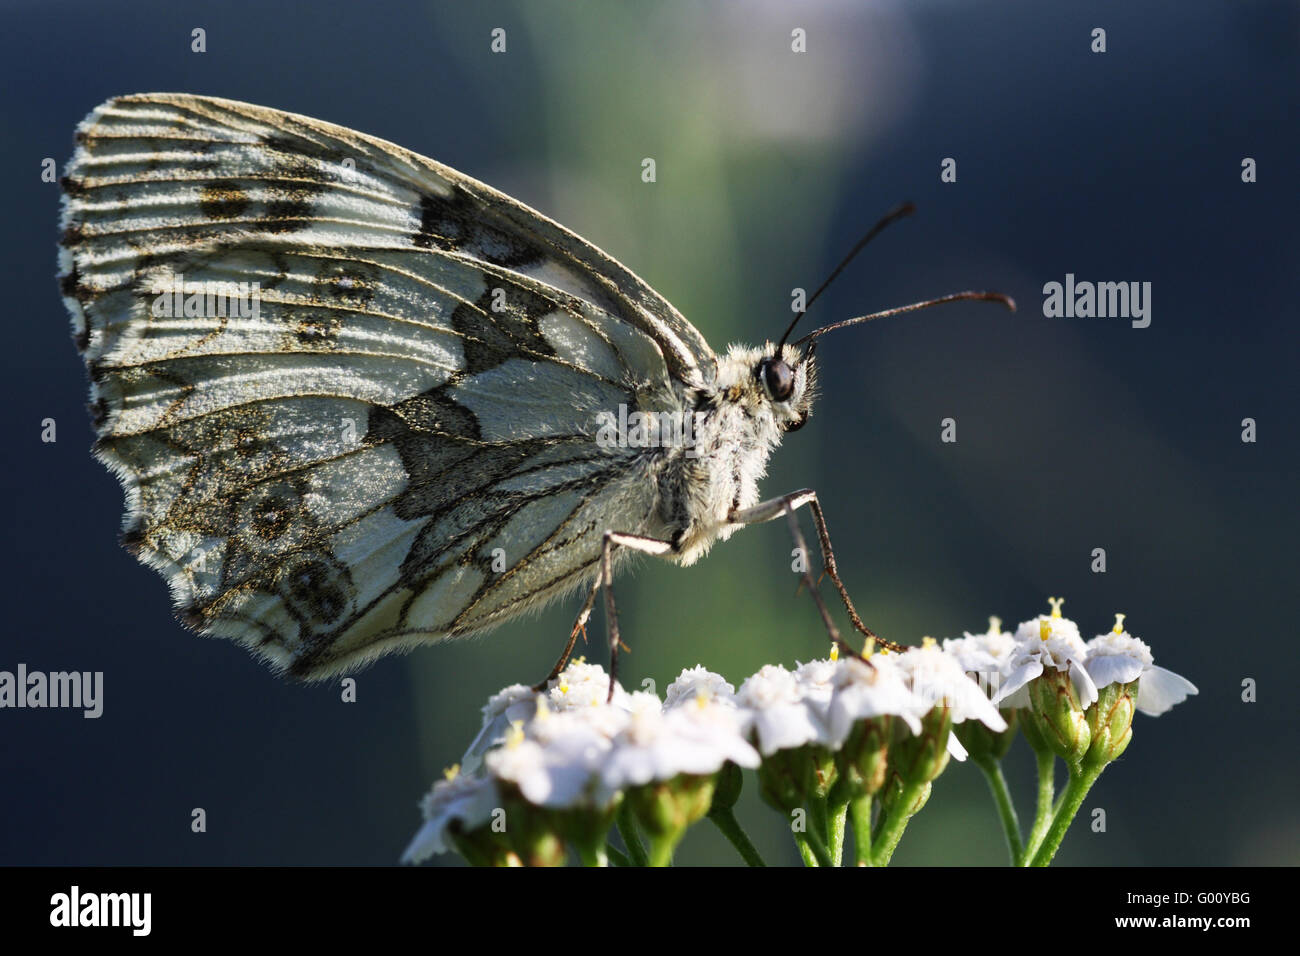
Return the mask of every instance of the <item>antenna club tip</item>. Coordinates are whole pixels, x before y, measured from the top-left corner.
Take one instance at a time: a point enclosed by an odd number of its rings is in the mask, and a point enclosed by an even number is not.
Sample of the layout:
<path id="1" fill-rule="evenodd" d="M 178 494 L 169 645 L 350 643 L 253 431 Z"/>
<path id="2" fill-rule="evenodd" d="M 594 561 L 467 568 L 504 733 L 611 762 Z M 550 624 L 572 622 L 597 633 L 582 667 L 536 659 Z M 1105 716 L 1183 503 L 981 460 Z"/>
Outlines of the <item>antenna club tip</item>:
<path id="1" fill-rule="evenodd" d="M 974 296 L 985 301 L 1000 303 L 1006 307 L 1010 312 L 1017 312 L 1017 305 L 1014 299 L 1010 296 L 1002 293 L 994 292 L 983 292 L 979 293 L 975 293 Z"/>

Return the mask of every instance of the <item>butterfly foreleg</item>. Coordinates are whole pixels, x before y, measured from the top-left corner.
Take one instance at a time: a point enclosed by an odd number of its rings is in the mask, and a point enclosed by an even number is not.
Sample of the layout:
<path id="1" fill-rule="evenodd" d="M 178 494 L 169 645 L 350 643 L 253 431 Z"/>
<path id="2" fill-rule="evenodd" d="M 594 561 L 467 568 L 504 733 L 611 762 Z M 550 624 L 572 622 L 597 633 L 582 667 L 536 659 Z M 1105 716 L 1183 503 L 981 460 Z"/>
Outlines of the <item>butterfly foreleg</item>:
<path id="1" fill-rule="evenodd" d="M 807 488 L 756 504 L 751 508 L 734 510 L 728 517 L 729 522 L 742 525 L 755 524 L 773 520 L 785 514 L 796 546 L 805 557 L 809 553 L 794 511 L 808 505 L 818 532 L 824 574 L 831 578 L 844 604 L 853 626 L 868 639 L 868 649 L 874 644 L 898 651 L 902 650 L 901 646 L 878 636 L 862 622 L 838 573 L 826 522 L 815 491 Z M 805 562 L 802 579 L 817 606 L 832 642 L 844 652 L 856 657 L 861 656 L 842 640 L 833 622 Z"/>

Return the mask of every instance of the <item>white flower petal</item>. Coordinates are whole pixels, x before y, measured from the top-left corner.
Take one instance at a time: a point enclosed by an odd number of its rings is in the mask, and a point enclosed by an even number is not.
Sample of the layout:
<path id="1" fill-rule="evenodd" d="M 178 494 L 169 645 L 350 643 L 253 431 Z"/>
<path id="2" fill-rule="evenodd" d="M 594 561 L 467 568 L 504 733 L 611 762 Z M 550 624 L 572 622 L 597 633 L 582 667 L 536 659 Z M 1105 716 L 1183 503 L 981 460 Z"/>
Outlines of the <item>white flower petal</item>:
<path id="1" fill-rule="evenodd" d="M 1020 687 L 1008 694 L 1000 700 L 994 698 L 996 705 L 1001 709 L 1021 709 L 1028 708 L 1031 703 L 1027 685 Z"/>
<path id="2" fill-rule="evenodd" d="M 1143 672 L 1142 661 L 1123 655 L 1107 655 L 1098 657 L 1090 655 L 1085 665 L 1097 688 L 1103 688 L 1113 683 L 1126 684 L 1139 678 Z"/>
<path id="3" fill-rule="evenodd" d="M 1160 716 L 1190 696 L 1200 693 L 1195 685 L 1178 674 L 1158 666 L 1153 666 L 1144 672 L 1140 678 L 1137 709 L 1148 716 Z"/>
<path id="4" fill-rule="evenodd" d="M 955 734 L 950 731 L 946 747 L 947 751 L 952 758 L 958 761 L 963 762 L 968 758 L 968 753 Z"/>
<path id="5" fill-rule="evenodd" d="M 683 670 L 676 680 L 669 686 L 665 694 L 665 710 L 696 700 L 701 697 L 711 701 L 729 704 L 734 704 L 735 688 L 720 675 L 707 670 L 701 665 L 694 668 Z"/>
<path id="6" fill-rule="evenodd" d="M 1081 707 L 1085 710 L 1096 702 L 1098 698 L 1098 689 L 1088 672 L 1081 663 L 1072 659 L 1069 663 L 1069 672 L 1072 684 L 1079 699 Z"/>
<path id="7" fill-rule="evenodd" d="M 749 712 L 748 726 L 752 729 L 758 741 L 758 748 L 763 756 L 768 756 L 780 750 L 789 749 L 820 741 L 824 736 L 829 737 L 823 726 L 807 706 L 800 702 L 793 704 L 772 706 L 762 710 Z"/>
<path id="8" fill-rule="evenodd" d="M 819 705 L 805 698 L 805 688 L 790 671 L 776 665 L 766 665 L 744 682 L 736 696 L 736 702 L 741 711 L 746 733 L 752 732 L 758 740 L 758 748 L 765 757 L 780 750 L 816 743 L 832 746 L 825 723 L 818 714 Z"/>
<path id="9" fill-rule="evenodd" d="M 884 716 L 896 716 L 903 720 L 914 735 L 921 733 L 920 715 L 922 706 L 906 685 L 892 657 L 876 655 L 870 664 L 852 658 L 841 661 L 834 679 L 834 692 L 826 713 L 830 742 L 833 748 L 841 747 L 858 721 Z"/>
<path id="10" fill-rule="evenodd" d="M 993 703 L 997 704 L 1010 699 L 1014 696 L 1023 703 L 1005 706 L 1016 706 L 1021 707 L 1028 706 L 1029 702 L 1027 692 L 1022 695 L 1018 694 L 1022 688 L 1026 688 L 1029 683 L 1041 675 L 1044 669 L 1043 665 L 1038 658 L 1034 657 L 1023 661 L 1009 673 L 1006 679 L 993 698 Z"/>
<path id="11" fill-rule="evenodd" d="M 1005 721 L 977 683 L 967 675 L 955 657 L 947 653 L 932 641 L 920 647 L 910 649 L 898 657 L 898 665 L 913 693 L 919 697 L 926 707 L 946 705 L 950 708 L 953 723 L 959 723 L 968 720 L 979 720 L 998 733 L 1006 729 Z"/>
<path id="12" fill-rule="evenodd" d="M 438 782 L 422 800 L 421 807 L 425 821 L 402 855 L 402 863 L 419 863 L 431 856 L 447 851 L 446 830 L 454 821 L 459 821 L 466 830 L 471 830 L 488 820 L 500 801 L 494 784 L 486 777 L 461 774 L 449 780 Z"/>
<path id="13" fill-rule="evenodd" d="M 612 750 L 601 769 L 601 784 L 611 794 L 626 788 L 674 778 L 680 774 L 707 775 L 717 773 L 729 761 L 748 767 L 756 767 L 760 761 L 759 755 L 741 736 L 746 719 L 731 704 L 696 697 L 693 703 L 684 703 L 659 714 L 647 710 L 632 714 L 626 730 L 614 739 Z"/>
<path id="14" fill-rule="evenodd" d="M 1095 676 L 1102 673 L 1124 682 L 1139 679 L 1139 687 L 1136 705 L 1139 711 L 1150 716 L 1157 716 L 1164 713 L 1190 695 L 1198 693 L 1197 688 L 1184 678 L 1153 663 L 1154 658 L 1147 644 L 1122 628 L 1124 615 L 1118 615 L 1115 629 L 1088 642 L 1088 670 Z M 1099 686 L 1106 685 L 1099 679 Z"/>
<path id="15" fill-rule="evenodd" d="M 591 802 L 600 765 L 610 749 L 609 742 L 592 729 L 576 714 L 549 714 L 546 718 L 536 720 L 528 727 L 529 738 L 512 740 L 487 754 L 484 763 L 493 778 L 513 784 L 527 801 L 537 806 L 563 808 Z"/>
<path id="16" fill-rule="evenodd" d="M 560 675 L 551 681 L 547 691 L 548 703 L 552 710 L 563 711 L 588 707 L 606 707 L 609 691 L 609 676 L 600 665 L 580 661 L 570 663 Z M 619 685 L 615 685 L 613 702 L 614 706 L 627 706 L 629 694 Z"/>
<path id="17" fill-rule="evenodd" d="M 492 697 L 482 709 L 483 721 L 481 728 L 461 759 L 461 772 L 467 774 L 478 769 L 486 752 L 501 742 L 512 724 L 531 721 L 536 713 L 538 694 L 529 687 L 517 684 L 505 688 Z"/>
<path id="18" fill-rule="evenodd" d="M 824 719 L 833 694 L 832 681 L 838 669 L 838 663 L 827 659 L 812 660 L 799 666 L 794 673 L 802 699 L 809 704 L 820 718 Z"/>
<path id="19" fill-rule="evenodd" d="M 443 842 L 443 833 L 446 826 L 440 822 L 431 820 L 424 823 L 405 850 L 400 858 L 402 863 L 418 864 L 432 856 L 446 852 L 446 848 Z"/>

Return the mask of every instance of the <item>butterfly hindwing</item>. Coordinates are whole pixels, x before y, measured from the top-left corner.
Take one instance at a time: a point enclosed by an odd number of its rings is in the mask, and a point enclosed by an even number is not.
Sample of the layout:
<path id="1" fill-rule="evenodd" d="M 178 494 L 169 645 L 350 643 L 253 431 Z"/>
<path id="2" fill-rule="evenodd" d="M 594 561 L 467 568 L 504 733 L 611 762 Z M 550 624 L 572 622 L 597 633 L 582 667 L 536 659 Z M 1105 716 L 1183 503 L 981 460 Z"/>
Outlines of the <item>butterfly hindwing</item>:
<path id="1" fill-rule="evenodd" d="M 479 183 L 391 144 L 305 117 L 204 97 L 158 94 L 112 99 L 84 121 L 65 183 L 63 288 L 90 373 L 98 452 L 127 489 L 126 544 L 168 579 L 179 611 L 201 631 L 240 640 L 292 673 L 319 678 L 398 646 L 483 629 L 574 587 L 592 572 L 606 527 L 640 528 L 654 507 L 655 488 L 628 449 L 602 448 L 593 440 L 595 413 L 675 394 L 672 386 L 707 381 L 714 358 L 698 332 L 630 272 L 549 220 Z"/>

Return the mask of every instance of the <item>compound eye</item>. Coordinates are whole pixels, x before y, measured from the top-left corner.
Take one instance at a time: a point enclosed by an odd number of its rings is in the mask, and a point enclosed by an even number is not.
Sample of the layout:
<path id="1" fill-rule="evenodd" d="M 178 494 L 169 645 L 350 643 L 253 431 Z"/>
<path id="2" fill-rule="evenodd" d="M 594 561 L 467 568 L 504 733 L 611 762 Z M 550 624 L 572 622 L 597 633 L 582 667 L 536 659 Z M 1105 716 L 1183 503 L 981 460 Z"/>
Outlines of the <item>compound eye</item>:
<path id="1" fill-rule="evenodd" d="M 789 400 L 794 390 L 795 376 L 793 371 L 788 364 L 781 359 L 777 358 L 765 363 L 763 367 L 764 384 L 768 392 L 775 401 L 782 402 Z"/>

